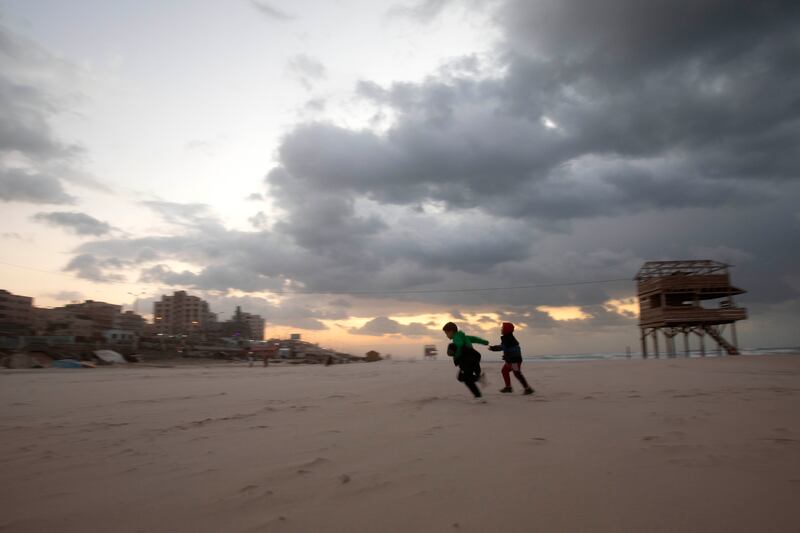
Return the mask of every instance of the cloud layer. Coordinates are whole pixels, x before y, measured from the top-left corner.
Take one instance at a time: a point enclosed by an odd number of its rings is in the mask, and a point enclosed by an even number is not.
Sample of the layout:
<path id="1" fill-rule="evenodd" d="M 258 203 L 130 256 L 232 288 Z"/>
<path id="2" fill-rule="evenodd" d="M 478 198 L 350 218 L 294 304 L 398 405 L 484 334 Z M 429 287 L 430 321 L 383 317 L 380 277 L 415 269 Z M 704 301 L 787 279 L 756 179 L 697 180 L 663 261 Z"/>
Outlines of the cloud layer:
<path id="1" fill-rule="evenodd" d="M 141 203 L 166 223 L 162 233 L 129 238 L 106 237 L 79 245 L 67 269 L 86 279 L 114 281 L 134 269 L 145 282 L 223 292 L 343 292 L 395 303 L 398 308 L 451 310 L 484 309 L 540 332 L 561 328 L 598 332 L 631 327 L 634 320 L 607 307 L 608 300 L 632 295 L 633 283 L 581 284 L 521 291 L 447 292 L 453 289 L 631 278 L 644 260 L 702 258 L 734 262 L 736 282 L 750 290 L 746 298 L 753 306 L 796 308 L 800 285 L 797 278 L 800 178 L 800 5 L 790 1 L 698 0 L 693 2 L 653 1 L 508 0 L 494 4 L 499 41 L 490 57 L 456 57 L 420 82 L 379 83 L 365 78 L 353 88 L 352 99 L 375 115 L 360 128 L 322 121 L 303 121 L 288 128 L 275 154 L 277 164 L 266 170 L 263 190 L 250 196 L 252 232 L 226 227 L 209 206 L 152 200 Z M 16 88 L 0 79 L 0 101 L 12 134 L 0 129 L 0 151 L 19 152 L 36 161 L 65 158 L 70 149 L 57 142 L 47 126 L 50 110 L 34 88 Z M 42 165 L 5 169 L 0 173 L 0 199 L 58 203 L 73 201 Z M 271 319 L 312 329 L 325 327 L 322 321 L 356 316 L 360 309 L 313 304 L 301 296 L 261 306 Z M 383 311 L 352 334 L 421 336 L 431 333 L 426 323 L 402 324 Z M 325 67 L 310 56 L 298 55 L 289 60 L 290 71 L 309 88 L 326 74 Z M 450 7 L 450 1 L 423 1 L 392 11 L 425 24 Z M 580 306 L 589 318 L 568 322 L 555 321 L 537 306 Z M 252 5 L 273 21 L 293 18 L 259 0 Z"/>

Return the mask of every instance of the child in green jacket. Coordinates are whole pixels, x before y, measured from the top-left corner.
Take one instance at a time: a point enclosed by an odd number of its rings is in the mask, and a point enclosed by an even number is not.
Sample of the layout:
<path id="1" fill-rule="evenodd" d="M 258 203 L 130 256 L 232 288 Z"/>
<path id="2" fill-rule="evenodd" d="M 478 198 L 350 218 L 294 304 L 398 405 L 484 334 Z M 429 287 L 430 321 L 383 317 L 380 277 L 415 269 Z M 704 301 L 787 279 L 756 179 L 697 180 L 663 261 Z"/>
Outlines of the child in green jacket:
<path id="1" fill-rule="evenodd" d="M 454 364 L 459 367 L 459 371 L 457 379 L 465 384 L 478 402 L 485 403 L 480 390 L 475 383 L 481 378 L 480 359 L 480 355 L 472 346 L 473 343 L 488 345 L 488 341 L 478 337 L 466 335 L 463 331 L 459 331 L 457 326 L 453 322 L 448 322 L 443 328 L 444 334 L 451 340 L 452 352 L 448 348 L 448 355 L 452 356 Z"/>

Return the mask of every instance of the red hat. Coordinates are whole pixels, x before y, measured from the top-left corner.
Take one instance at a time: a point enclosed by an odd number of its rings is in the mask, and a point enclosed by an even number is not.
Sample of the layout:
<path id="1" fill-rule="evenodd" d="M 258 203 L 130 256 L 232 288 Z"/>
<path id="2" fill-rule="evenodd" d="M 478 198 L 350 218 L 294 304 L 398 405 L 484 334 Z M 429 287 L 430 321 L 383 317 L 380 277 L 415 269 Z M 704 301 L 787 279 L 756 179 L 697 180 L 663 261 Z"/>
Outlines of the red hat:
<path id="1" fill-rule="evenodd" d="M 505 335 L 512 333 L 514 331 L 514 327 L 513 323 L 508 322 L 504 322 L 502 323 L 501 332 L 504 336 Z"/>

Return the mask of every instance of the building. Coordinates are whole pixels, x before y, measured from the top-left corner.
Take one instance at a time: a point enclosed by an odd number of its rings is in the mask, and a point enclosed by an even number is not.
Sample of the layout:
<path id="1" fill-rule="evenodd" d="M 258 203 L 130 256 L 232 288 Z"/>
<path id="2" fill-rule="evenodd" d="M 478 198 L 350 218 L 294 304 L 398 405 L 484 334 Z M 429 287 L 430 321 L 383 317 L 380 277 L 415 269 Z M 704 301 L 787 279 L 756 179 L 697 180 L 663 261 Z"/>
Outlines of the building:
<path id="1" fill-rule="evenodd" d="M 250 314 L 242 312 L 238 305 L 232 318 L 220 324 L 216 331 L 221 337 L 235 339 L 242 342 L 255 338 L 254 334 L 251 330 L 251 322 L 245 318 Z M 263 338 L 263 324 L 262 326 L 261 340 Z"/>
<path id="2" fill-rule="evenodd" d="M 208 303 L 199 297 L 187 294 L 186 291 L 175 291 L 171 296 L 163 295 L 160 301 L 154 302 L 154 322 L 157 333 L 169 335 L 189 335 L 204 332 L 213 321 L 213 315 L 210 311 Z"/>
<path id="3" fill-rule="evenodd" d="M 117 317 L 121 314 L 122 306 L 93 300 L 87 300 L 83 303 L 77 304 L 68 304 L 58 309 L 62 309 L 71 313 L 81 318 L 87 318 L 94 322 L 94 326 L 93 333 L 99 336 L 103 331 L 116 328 L 117 322 Z"/>
<path id="4" fill-rule="evenodd" d="M 705 341 L 707 335 L 716 342 L 720 353 L 724 350 L 731 355 L 739 354 L 736 330 L 736 322 L 747 318 L 746 309 L 735 304 L 733 297 L 747 292 L 731 284 L 729 265 L 711 260 L 688 260 L 684 261 L 649 261 L 642 266 L 636 277 L 640 312 L 639 320 L 643 357 L 648 355 L 648 338 L 652 339 L 654 354 L 659 355 L 659 334 L 663 334 L 667 355 L 676 356 L 675 337 L 682 333 L 684 338 L 684 353 L 688 356 L 690 352 L 690 337 L 698 336 L 700 354 L 705 355 Z M 724 337 L 726 327 L 730 333 L 730 341 Z"/>
<path id="5" fill-rule="evenodd" d="M 103 339 L 107 344 L 116 345 L 135 345 L 139 337 L 132 331 L 120 329 L 110 329 L 102 332 Z"/>
<path id="6" fill-rule="evenodd" d="M 241 314 L 241 320 L 248 325 L 251 339 L 259 341 L 264 340 L 264 334 L 266 322 L 260 315 L 243 312 Z"/>
<path id="7" fill-rule="evenodd" d="M 6 290 L 0 289 L 0 323 L 7 324 L 13 324 L 28 327 L 32 327 L 33 323 L 33 298 L 13 294 Z"/>
<path id="8" fill-rule="evenodd" d="M 95 330 L 95 323 L 90 319 L 79 315 L 63 308 L 50 309 L 44 308 L 34 308 L 34 330 L 37 335 L 61 335 L 72 336 L 76 341 L 80 342 L 87 341 L 91 339 Z"/>
<path id="9" fill-rule="evenodd" d="M 143 334 L 146 322 L 143 316 L 137 314 L 132 311 L 125 311 L 117 316 L 116 327 L 118 329 L 132 332 L 139 337 Z"/>

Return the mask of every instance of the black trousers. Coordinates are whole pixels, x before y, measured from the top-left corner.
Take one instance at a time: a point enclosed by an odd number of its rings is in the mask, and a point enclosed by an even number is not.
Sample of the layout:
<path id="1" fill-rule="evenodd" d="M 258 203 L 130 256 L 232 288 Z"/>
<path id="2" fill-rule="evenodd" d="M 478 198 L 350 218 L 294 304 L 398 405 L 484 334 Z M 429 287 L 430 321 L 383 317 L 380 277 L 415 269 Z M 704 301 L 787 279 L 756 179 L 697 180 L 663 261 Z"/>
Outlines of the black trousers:
<path id="1" fill-rule="evenodd" d="M 479 356 L 475 357 L 471 355 L 464 355 L 458 362 L 459 371 L 457 377 L 458 381 L 463 382 L 473 395 L 475 397 L 479 399 L 482 395 L 480 390 L 475 383 L 481 375 L 480 361 Z"/>

